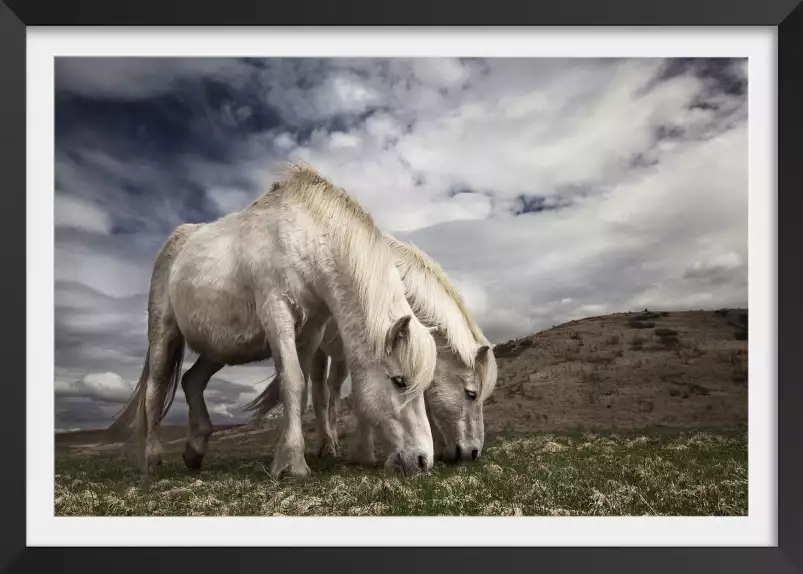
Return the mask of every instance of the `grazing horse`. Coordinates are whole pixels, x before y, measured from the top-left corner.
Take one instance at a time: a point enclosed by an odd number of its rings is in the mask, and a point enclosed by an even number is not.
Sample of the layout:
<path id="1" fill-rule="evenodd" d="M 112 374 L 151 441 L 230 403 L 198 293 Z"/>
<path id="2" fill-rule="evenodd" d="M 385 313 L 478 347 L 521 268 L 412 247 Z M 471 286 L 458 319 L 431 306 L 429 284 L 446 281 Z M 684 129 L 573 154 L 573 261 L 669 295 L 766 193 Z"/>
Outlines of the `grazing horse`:
<path id="1" fill-rule="evenodd" d="M 494 391 L 497 375 L 496 361 L 490 344 L 481 331 L 445 272 L 433 259 L 416 247 L 384 233 L 385 240 L 391 248 L 405 288 L 406 296 L 417 317 L 434 332 L 438 350 L 435 378 L 425 392 L 425 403 L 433 434 L 436 455 L 446 461 L 477 459 L 481 453 L 484 441 L 483 401 Z M 338 453 L 335 403 L 348 372 L 343 350 L 343 343 L 335 321 L 330 319 L 314 359 L 310 375 L 319 441 L 319 455 Z M 246 409 L 254 412 L 254 420 L 263 417 L 280 406 L 280 380 L 278 376 Z M 370 464 L 374 457 L 373 434 L 371 426 L 365 418 L 358 414 L 358 459 Z M 326 370 L 328 356 L 331 362 L 327 381 Z"/>
<path id="2" fill-rule="evenodd" d="M 352 377 L 356 407 L 390 446 L 386 467 L 406 472 L 430 469 L 433 463 L 433 441 L 422 395 L 434 376 L 437 346 L 428 329 L 416 318 L 407 300 L 391 249 L 367 212 L 349 194 L 331 184 L 309 167 L 292 166 L 285 177 L 243 210 L 202 225 L 183 226 L 168 239 L 157 257 L 151 282 L 148 306 L 148 350 L 143 371 L 134 393 L 109 430 L 135 430 L 147 470 L 162 459 L 158 427 L 175 395 L 185 343 L 200 356 L 180 380 L 189 406 L 189 434 L 183 457 L 187 466 L 199 468 L 213 430 L 202 394 L 210 378 L 223 367 L 262 360 L 272 355 L 283 384 L 280 393 L 284 409 L 281 433 L 271 467 L 271 475 L 308 476 L 301 422 L 301 400 L 314 352 L 318 347 L 328 318 L 335 319 L 343 336 L 343 348 Z"/>

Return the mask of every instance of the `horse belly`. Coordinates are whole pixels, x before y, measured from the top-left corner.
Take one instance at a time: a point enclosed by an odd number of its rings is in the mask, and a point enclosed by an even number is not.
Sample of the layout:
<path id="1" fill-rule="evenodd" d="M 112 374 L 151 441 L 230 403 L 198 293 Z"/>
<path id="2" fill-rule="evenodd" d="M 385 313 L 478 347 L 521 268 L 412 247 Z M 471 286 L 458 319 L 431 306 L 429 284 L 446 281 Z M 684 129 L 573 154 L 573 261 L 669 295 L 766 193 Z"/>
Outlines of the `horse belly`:
<path id="1" fill-rule="evenodd" d="M 202 355 L 227 364 L 239 364 L 264 359 L 269 353 L 264 330 L 256 312 L 253 294 L 237 277 L 233 266 L 218 258 L 208 259 L 196 257 L 189 260 L 178 261 L 170 280 L 170 301 L 177 324 L 190 348 Z"/>
<path id="2" fill-rule="evenodd" d="M 264 330 L 250 306 L 224 293 L 216 293 L 205 290 L 195 291 L 195 297 L 190 297 L 181 302 L 182 312 L 176 312 L 178 325 L 188 345 L 197 352 L 225 363 L 234 364 L 259 360 L 266 357 L 268 353 Z"/>

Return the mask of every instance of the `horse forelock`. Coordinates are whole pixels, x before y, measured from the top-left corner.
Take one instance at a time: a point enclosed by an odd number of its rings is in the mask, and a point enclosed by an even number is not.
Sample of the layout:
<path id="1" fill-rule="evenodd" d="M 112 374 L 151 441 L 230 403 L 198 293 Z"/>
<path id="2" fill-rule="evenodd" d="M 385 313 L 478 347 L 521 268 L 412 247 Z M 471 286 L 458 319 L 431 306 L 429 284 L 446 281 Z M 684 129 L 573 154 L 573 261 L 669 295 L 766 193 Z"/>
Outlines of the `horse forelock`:
<path id="1" fill-rule="evenodd" d="M 432 376 L 424 377 L 424 373 L 433 375 L 437 358 L 436 346 L 427 328 L 420 323 L 410 321 L 409 338 L 401 341 L 395 350 L 397 359 L 407 373 L 417 373 L 416 377 L 408 382 L 408 386 L 404 392 L 406 402 L 423 393 L 432 381 Z"/>
<path id="2" fill-rule="evenodd" d="M 479 389 L 479 393 L 482 400 L 485 400 L 492 392 L 495 387 L 498 374 L 498 369 L 495 356 L 491 347 L 487 352 L 486 360 L 478 378 L 480 388 Z"/>

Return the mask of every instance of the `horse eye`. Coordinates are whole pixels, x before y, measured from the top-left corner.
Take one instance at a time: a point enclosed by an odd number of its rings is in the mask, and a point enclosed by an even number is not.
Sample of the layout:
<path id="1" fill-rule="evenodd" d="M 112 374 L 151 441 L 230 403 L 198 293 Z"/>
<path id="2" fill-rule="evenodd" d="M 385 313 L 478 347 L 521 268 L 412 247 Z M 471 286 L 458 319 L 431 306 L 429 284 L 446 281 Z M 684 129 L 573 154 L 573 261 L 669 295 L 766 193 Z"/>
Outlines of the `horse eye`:
<path id="1" fill-rule="evenodd" d="M 477 396 L 477 395 L 476 391 L 466 389 L 465 391 L 467 396 L 470 398 L 468 399 L 475 400 Z"/>
<path id="2" fill-rule="evenodd" d="M 393 376 L 393 377 L 389 377 L 390 379 L 397 388 L 402 389 L 403 389 L 407 387 L 407 382 L 404 376 Z"/>

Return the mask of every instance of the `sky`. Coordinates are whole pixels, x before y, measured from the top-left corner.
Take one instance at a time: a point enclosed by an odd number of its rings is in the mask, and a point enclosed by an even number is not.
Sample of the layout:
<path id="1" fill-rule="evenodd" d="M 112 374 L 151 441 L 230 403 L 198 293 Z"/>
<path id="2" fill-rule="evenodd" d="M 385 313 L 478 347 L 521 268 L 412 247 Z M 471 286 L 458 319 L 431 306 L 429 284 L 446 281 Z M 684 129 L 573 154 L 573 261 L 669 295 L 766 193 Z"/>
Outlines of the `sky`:
<path id="1" fill-rule="evenodd" d="M 582 317 L 642 309 L 679 310 L 747 306 L 747 59 L 353 59 L 57 58 L 55 70 L 55 389 L 57 430 L 105 427 L 131 394 L 142 367 L 146 348 L 147 294 L 155 255 L 174 227 L 184 222 L 206 222 L 243 208 L 269 186 L 283 162 L 305 161 L 356 197 L 380 227 L 419 246 L 438 261 L 456 285 L 489 340 L 499 343 Z M 241 407 L 265 386 L 274 369 L 270 361 L 223 369 L 211 380 L 205 395 L 214 424 L 244 421 Z M 180 390 L 165 424 L 186 424 L 186 404 Z M 185 370 L 196 356 L 186 353 Z"/>

